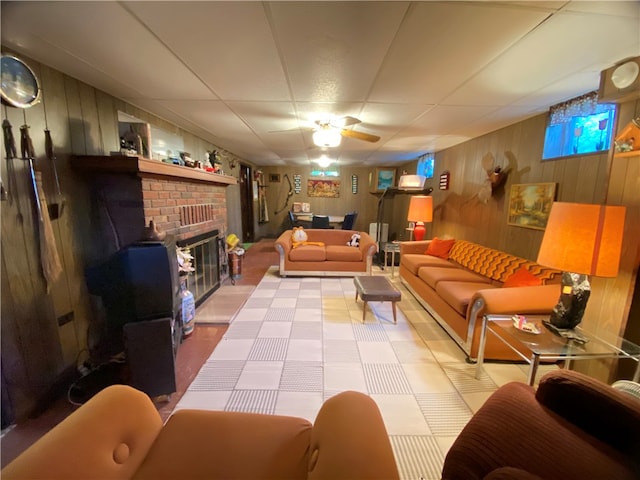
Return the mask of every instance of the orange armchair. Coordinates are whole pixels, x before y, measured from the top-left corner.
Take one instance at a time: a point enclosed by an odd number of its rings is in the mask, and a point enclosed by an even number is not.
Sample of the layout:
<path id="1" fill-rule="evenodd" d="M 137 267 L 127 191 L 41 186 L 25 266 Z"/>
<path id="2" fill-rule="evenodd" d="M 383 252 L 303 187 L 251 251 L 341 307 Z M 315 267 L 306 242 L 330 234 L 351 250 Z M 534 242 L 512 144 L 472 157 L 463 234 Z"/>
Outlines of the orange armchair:
<path id="1" fill-rule="evenodd" d="M 163 424 L 155 407 L 147 395 L 128 386 L 116 385 L 104 389 L 5 467 L 1 473 L 2 480 L 19 479 L 159 479 L 355 479 L 398 479 L 398 473 L 390 443 L 379 411 L 374 401 L 366 395 L 358 392 L 344 392 L 326 400 L 313 424 L 303 418 L 249 413 L 193 410 L 178 410 Z"/>

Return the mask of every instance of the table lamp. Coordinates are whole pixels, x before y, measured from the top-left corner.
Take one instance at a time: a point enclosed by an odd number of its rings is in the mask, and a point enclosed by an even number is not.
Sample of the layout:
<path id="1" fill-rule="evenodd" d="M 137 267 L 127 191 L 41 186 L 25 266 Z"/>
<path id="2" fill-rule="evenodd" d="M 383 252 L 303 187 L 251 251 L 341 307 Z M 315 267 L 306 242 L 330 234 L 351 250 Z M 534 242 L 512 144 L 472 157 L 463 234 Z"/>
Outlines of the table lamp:
<path id="1" fill-rule="evenodd" d="M 424 226 L 424 222 L 432 222 L 433 205 L 432 196 L 417 195 L 411 197 L 408 214 L 407 218 L 409 222 L 415 222 L 415 227 L 413 231 L 414 237 L 415 240 L 419 241 L 423 239 L 426 231 Z"/>
<path id="2" fill-rule="evenodd" d="M 585 204 L 555 202 L 552 207 L 537 259 L 539 264 L 562 270 L 561 296 L 549 319 L 551 324 L 559 329 L 572 329 L 581 322 L 590 294 L 589 275 L 601 277 L 616 277 L 618 272 L 625 217 L 625 207 Z"/>

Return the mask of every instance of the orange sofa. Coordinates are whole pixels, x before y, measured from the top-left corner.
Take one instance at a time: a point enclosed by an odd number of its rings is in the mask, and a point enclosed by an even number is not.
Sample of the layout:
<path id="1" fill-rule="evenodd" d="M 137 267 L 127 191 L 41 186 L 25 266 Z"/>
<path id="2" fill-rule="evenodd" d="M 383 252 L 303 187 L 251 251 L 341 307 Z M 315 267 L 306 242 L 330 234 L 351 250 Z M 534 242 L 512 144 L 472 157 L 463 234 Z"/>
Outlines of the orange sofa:
<path id="1" fill-rule="evenodd" d="M 343 392 L 325 401 L 313 425 L 305 419 L 285 416 L 221 411 L 178 410 L 163 424 L 155 406 L 146 394 L 125 385 L 114 385 L 101 391 L 5 467 L 0 474 L 3 480 L 21 479 L 26 480 L 148 479 L 152 480 L 201 479 L 328 479 L 399 479 L 392 449 L 382 418 L 374 401 L 367 395 L 357 392 Z"/>
<path id="2" fill-rule="evenodd" d="M 374 255 L 377 251 L 377 246 L 375 240 L 365 232 L 350 230 L 326 229 L 305 229 L 310 243 L 321 242 L 322 246 L 310 244 L 294 247 L 292 239 L 292 230 L 288 230 L 281 234 L 275 243 L 275 248 L 279 255 L 279 272 L 281 276 L 354 276 L 364 274 L 370 274 Z M 348 243 L 354 234 L 360 234 L 359 247 L 349 246 Z"/>
<path id="3" fill-rule="evenodd" d="M 559 299 L 561 272 L 506 253 L 463 240 L 450 240 L 452 245 L 448 251 L 440 249 L 439 256 L 425 254 L 432 240 L 400 242 L 400 259 L 399 274 L 406 287 L 474 362 L 477 357 L 483 315 L 550 314 Z M 485 359 L 500 360 L 522 360 L 519 356 L 493 335 L 489 334 L 486 341 Z M 527 274 L 527 280 L 533 277 L 538 285 L 505 287 L 506 283 L 523 273 Z M 530 353 L 524 349 L 523 353 L 529 357 Z"/>

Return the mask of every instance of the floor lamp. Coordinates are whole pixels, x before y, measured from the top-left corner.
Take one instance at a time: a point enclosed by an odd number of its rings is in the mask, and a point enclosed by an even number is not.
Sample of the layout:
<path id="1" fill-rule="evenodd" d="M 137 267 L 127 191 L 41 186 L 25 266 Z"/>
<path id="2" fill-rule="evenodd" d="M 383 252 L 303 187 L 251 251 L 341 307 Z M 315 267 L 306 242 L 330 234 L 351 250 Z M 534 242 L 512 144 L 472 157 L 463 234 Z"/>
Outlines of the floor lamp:
<path id="1" fill-rule="evenodd" d="M 537 259 L 539 264 L 562 270 L 562 281 L 560 298 L 551 315 L 549 322 L 558 329 L 572 329 L 581 322 L 590 294 L 589 275 L 600 277 L 616 277 L 618 272 L 625 219 L 625 207 L 555 202 L 552 206 Z"/>
<path id="2" fill-rule="evenodd" d="M 417 195 L 411 197 L 407 218 L 409 222 L 415 222 L 415 226 L 413 232 L 414 239 L 417 241 L 423 240 L 426 230 L 424 224 L 426 222 L 431 222 L 433 213 L 433 200 L 431 196 Z"/>

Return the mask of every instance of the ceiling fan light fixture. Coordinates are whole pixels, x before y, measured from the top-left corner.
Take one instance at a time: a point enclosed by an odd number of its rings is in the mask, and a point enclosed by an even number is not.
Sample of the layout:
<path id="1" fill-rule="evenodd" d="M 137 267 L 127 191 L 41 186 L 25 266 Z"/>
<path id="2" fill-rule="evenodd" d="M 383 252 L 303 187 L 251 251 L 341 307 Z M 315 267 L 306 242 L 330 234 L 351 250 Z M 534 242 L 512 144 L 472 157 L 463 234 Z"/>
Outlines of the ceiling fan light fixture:
<path id="1" fill-rule="evenodd" d="M 325 155 L 323 155 L 315 162 L 322 168 L 326 168 L 330 166 L 333 162 L 333 160 L 329 158 Z"/>
<path id="2" fill-rule="evenodd" d="M 323 147 L 336 147 L 340 145 L 342 136 L 339 130 L 327 129 L 316 130 L 313 134 L 313 141 L 316 146 Z"/>

